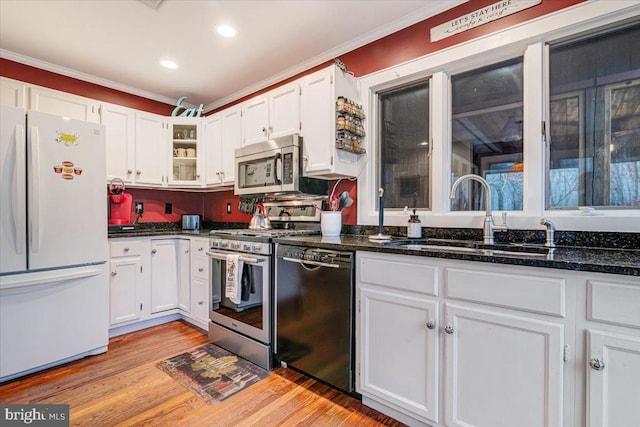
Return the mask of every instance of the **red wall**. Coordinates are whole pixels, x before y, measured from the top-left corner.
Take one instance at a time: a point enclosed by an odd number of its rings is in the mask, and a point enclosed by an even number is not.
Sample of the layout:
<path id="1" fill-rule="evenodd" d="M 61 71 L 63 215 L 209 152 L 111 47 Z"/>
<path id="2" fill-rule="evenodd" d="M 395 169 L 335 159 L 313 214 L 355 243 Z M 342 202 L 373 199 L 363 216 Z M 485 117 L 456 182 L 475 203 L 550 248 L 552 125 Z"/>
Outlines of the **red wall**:
<path id="1" fill-rule="evenodd" d="M 76 79 L 15 62 L 4 58 L 0 58 L 0 75 L 13 79 L 94 99 L 162 115 L 171 115 L 174 106 L 127 93 L 95 84 Z"/>
<path id="2" fill-rule="evenodd" d="M 539 5 L 433 43 L 429 41 L 430 28 L 496 2 L 496 0 L 469 0 L 468 2 L 434 17 L 418 23 L 340 56 L 348 68 L 358 77 L 455 45 L 582 2 L 587 0 L 544 0 Z M 248 222 L 251 216 L 237 212 L 239 199 L 232 191 L 205 193 L 194 193 L 160 190 L 144 190 L 130 189 L 135 201 L 145 202 L 142 222 L 177 222 L 183 213 L 201 214 L 206 221 L 227 222 Z M 0 75 L 14 79 L 132 108 L 170 116 L 174 106 L 140 97 L 0 58 Z M 332 61 L 327 62 L 220 108 L 216 111 L 223 109 L 329 65 Z M 353 199 L 357 200 L 356 182 L 344 180 L 337 186 L 336 193 L 348 191 Z M 357 224 L 356 203 L 343 211 L 343 224 Z M 164 203 L 173 203 L 173 215 L 164 215 Z M 232 213 L 226 214 L 227 203 L 231 203 Z"/>

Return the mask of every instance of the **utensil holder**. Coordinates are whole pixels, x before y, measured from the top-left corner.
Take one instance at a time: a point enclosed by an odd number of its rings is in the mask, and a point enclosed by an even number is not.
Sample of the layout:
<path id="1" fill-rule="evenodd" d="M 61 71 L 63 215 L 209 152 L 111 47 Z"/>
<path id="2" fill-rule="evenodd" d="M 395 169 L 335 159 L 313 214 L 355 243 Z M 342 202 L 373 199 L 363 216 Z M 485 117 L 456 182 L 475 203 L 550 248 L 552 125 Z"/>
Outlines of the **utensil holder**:
<path id="1" fill-rule="evenodd" d="M 340 236 L 342 223 L 342 217 L 340 211 L 322 211 L 321 214 L 321 231 L 323 236 L 329 237 L 333 237 Z"/>

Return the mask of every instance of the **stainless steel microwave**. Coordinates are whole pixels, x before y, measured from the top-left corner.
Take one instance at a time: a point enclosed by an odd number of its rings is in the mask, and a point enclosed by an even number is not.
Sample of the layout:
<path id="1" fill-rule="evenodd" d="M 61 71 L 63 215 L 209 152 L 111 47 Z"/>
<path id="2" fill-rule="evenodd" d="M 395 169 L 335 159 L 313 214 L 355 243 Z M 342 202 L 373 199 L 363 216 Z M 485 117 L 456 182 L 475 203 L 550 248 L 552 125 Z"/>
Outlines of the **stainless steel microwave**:
<path id="1" fill-rule="evenodd" d="M 235 150 L 235 166 L 236 176 L 234 192 L 237 195 L 257 195 L 285 193 L 302 193 L 318 195 L 326 195 L 328 186 L 325 180 L 306 178 L 302 177 L 302 139 L 298 134 L 288 136 L 274 139 L 259 143 L 246 146 Z"/>

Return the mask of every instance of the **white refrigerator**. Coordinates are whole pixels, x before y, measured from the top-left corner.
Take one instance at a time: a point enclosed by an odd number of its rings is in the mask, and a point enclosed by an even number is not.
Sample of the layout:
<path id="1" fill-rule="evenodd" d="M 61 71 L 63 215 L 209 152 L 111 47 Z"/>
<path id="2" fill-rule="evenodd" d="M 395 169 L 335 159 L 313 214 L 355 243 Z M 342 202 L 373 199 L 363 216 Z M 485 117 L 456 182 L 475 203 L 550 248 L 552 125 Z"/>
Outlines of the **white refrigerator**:
<path id="1" fill-rule="evenodd" d="M 106 158 L 105 129 L 102 125 L 83 122 L 7 106 L 0 106 L 0 382 L 31 372 L 88 355 L 106 351 L 108 340 L 108 310 L 109 300 L 107 266 L 108 243 L 107 238 Z"/>

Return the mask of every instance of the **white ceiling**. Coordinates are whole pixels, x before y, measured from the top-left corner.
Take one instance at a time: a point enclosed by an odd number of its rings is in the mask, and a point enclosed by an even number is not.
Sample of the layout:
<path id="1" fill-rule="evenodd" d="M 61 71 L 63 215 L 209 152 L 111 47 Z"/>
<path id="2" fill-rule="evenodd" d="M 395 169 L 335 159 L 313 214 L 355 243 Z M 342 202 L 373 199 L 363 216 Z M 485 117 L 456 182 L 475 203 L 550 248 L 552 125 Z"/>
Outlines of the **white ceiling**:
<path id="1" fill-rule="evenodd" d="M 208 111 L 251 93 L 462 3 L 467 0 L 290 0 L 286 1 L 250 0 L 223 1 L 205 0 L 163 0 L 156 9 L 135 0 L 0 0 L 0 56 L 13 60 L 171 104 L 180 96 L 187 96 L 189 104 L 205 104 Z M 237 30 L 237 36 L 231 40 L 218 36 L 214 28 L 221 24 L 232 24 Z M 179 69 L 171 70 L 160 67 L 159 60 L 167 58 L 179 63 Z"/>

